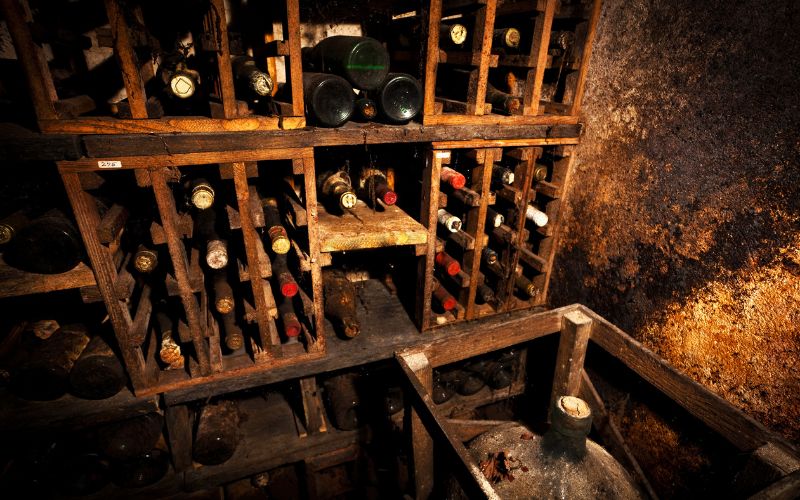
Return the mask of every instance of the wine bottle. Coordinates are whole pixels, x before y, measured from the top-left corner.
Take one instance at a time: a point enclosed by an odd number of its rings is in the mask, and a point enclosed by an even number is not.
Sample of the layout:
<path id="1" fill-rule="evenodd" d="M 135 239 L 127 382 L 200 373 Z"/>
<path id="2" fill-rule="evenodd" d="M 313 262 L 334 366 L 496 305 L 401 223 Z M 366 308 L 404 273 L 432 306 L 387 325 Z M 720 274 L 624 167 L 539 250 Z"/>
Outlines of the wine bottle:
<path id="1" fill-rule="evenodd" d="M 437 218 L 439 223 L 452 233 L 456 233 L 461 229 L 462 223 L 461 219 L 451 214 L 444 209 L 439 208 L 437 215 Z"/>
<path id="2" fill-rule="evenodd" d="M 510 28 L 493 29 L 493 38 L 492 47 L 500 49 L 515 49 L 519 48 L 521 37 L 521 32 L 517 29 L 512 27 Z"/>
<path id="3" fill-rule="evenodd" d="M 292 246 L 287 233 L 281 222 L 280 213 L 278 209 L 278 203 L 276 199 L 271 197 L 267 197 L 262 200 L 262 204 L 264 209 L 266 226 L 266 231 L 269 237 L 272 251 L 278 254 L 287 254 Z"/>
<path id="4" fill-rule="evenodd" d="M 487 84 L 485 99 L 485 102 L 490 103 L 492 106 L 493 111 L 506 114 L 514 114 L 519 112 L 522 107 L 522 102 L 520 98 L 499 90 L 490 84 Z"/>
<path id="5" fill-rule="evenodd" d="M 240 438 L 238 432 L 240 418 L 237 404 L 230 400 L 225 400 L 214 403 L 206 404 L 201 410 L 197 422 L 197 429 L 195 435 L 192 454 L 195 461 L 204 465 L 216 465 L 224 463 L 232 457 L 236 450 Z"/>
<path id="6" fill-rule="evenodd" d="M 223 271 L 218 271 L 213 273 L 214 304 L 216 311 L 223 315 L 227 315 L 233 312 L 235 305 L 232 288 L 228 280 L 227 274 Z"/>
<path id="7" fill-rule="evenodd" d="M 362 96 L 355 100 L 354 108 L 355 118 L 359 121 L 372 121 L 378 116 L 378 110 L 376 102 L 368 97 Z"/>
<path id="8" fill-rule="evenodd" d="M 196 92 L 199 87 L 199 73 L 188 68 L 185 62 L 179 62 L 174 65 L 164 65 L 164 69 L 162 72 L 162 77 L 166 84 L 166 88 L 170 96 L 182 100 L 191 98 Z"/>
<path id="9" fill-rule="evenodd" d="M 279 306 L 279 313 L 283 327 L 284 333 L 288 340 L 292 341 L 297 339 L 300 335 L 302 331 L 302 326 L 295 311 L 291 298 L 287 297 L 282 297 Z"/>
<path id="10" fill-rule="evenodd" d="M 410 75 L 403 73 L 389 73 L 375 92 L 376 103 L 381 116 L 389 123 L 405 123 L 413 119 L 421 111 L 423 99 L 423 91 L 419 80 Z"/>
<path id="11" fill-rule="evenodd" d="M 226 314 L 222 316 L 222 320 L 226 347 L 231 351 L 236 351 L 243 347 L 244 343 L 244 338 L 241 329 L 236 323 L 236 318 L 234 314 Z"/>
<path id="12" fill-rule="evenodd" d="M 487 209 L 487 222 L 489 227 L 496 228 L 501 226 L 505 221 L 505 217 L 489 206 Z"/>
<path id="13" fill-rule="evenodd" d="M 360 425 L 360 401 L 356 387 L 356 374 L 352 373 L 345 373 L 326 380 L 324 384 L 333 422 L 336 428 L 343 430 L 356 430 Z"/>
<path id="14" fill-rule="evenodd" d="M 38 339 L 25 361 L 19 366 L 12 370 L 11 377 L 11 388 L 20 398 L 41 401 L 54 400 L 65 394 L 69 386 L 69 375 L 76 361 L 90 341 L 85 326 L 77 324 L 62 327 L 45 340 Z"/>
<path id="15" fill-rule="evenodd" d="M 388 181 L 386 175 L 382 170 L 374 168 L 365 168 L 361 170 L 359 181 L 359 193 L 362 199 L 366 200 L 372 205 L 375 199 L 381 200 L 385 205 L 394 205 L 397 200 L 397 194 L 389 188 Z"/>
<path id="16" fill-rule="evenodd" d="M 541 227 L 547 225 L 549 219 L 546 213 L 541 211 L 532 205 L 528 205 L 526 209 L 525 217 L 529 220 L 533 222 L 536 226 Z"/>
<path id="17" fill-rule="evenodd" d="M 239 56 L 232 59 L 232 66 L 233 72 L 240 87 L 250 95 L 257 99 L 271 96 L 274 86 L 274 82 L 268 73 L 262 71 L 258 68 L 254 59 L 248 56 Z"/>
<path id="18" fill-rule="evenodd" d="M 432 296 L 436 303 L 445 311 L 451 311 L 456 307 L 457 301 L 439 282 L 434 280 L 434 290 Z"/>
<path id="19" fill-rule="evenodd" d="M 111 478 L 108 461 L 98 453 L 90 451 L 82 451 L 74 452 L 70 450 L 67 455 L 55 464 L 55 477 L 51 479 L 57 484 L 58 491 L 65 496 L 72 497 L 86 496 L 99 491 L 109 483 Z"/>
<path id="20" fill-rule="evenodd" d="M 133 258 L 133 265 L 135 270 L 143 274 L 148 274 L 153 272 L 158 266 L 158 254 L 155 250 L 148 247 L 143 244 L 140 244 L 135 251 Z"/>
<path id="21" fill-rule="evenodd" d="M 116 460 L 124 460 L 134 458 L 142 455 L 153 449 L 162 434 L 164 421 L 160 413 L 152 412 L 145 415 L 106 425 L 100 428 L 97 433 L 99 449 L 104 455 Z"/>
<path id="22" fill-rule="evenodd" d="M 173 321 L 163 310 L 159 310 L 156 314 L 156 320 L 161 336 L 161 341 L 159 351 L 159 356 L 162 362 L 166 364 L 166 369 L 182 369 L 184 366 L 184 358 L 182 354 L 180 345 L 173 339 Z"/>
<path id="23" fill-rule="evenodd" d="M 536 163 L 534 169 L 534 173 L 533 178 L 535 182 L 539 182 L 543 181 L 547 178 L 548 172 L 548 166 L 540 163 Z"/>
<path id="24" fill-rule="evenodd" d="M 460 272 L 461 268 L 459 262 L 455 259 L 443 251 L 436 254 L 435 259 L 435 263 L 438 269 L 439 269 L 449 276 L 455 276 Z"/>
<path id="25" fill-rule="evenodd" d="M 448 185 L 454 189 L 458 190 L 463 188 L 466 184 L 466 179 L 464 175 L 449 167 L 442 167 L 440 174 L 440 181 Z"/>
<path id="26" fill-rule="evenodd" d="M 200 210 L 205 210 L 209 208 L 213 205 L 215 198 L 215 192 L 211 184 L 205 178 L 197 178 L 189 181 L 189 192 L 191 204 Z"/>
<path id="27" fill-rule="evenodd" d="M 573 47 L 575 40 L 575 33 L 571 31 L 551 31 L 549 45 L 549 54 L 553 56 L 560 56 L 564 55 Z"/>
<path id="28" fill-rule="evenodd" d="M 515 288 L 528 297 L 532 298 L 536 296 L 538 292 L 536 286 L 528 279 L 521 275 L 517 275 L 515 278 Z"/>
<path id="29" fill-rule="evenodd" d="M 514 172 L 510 169 L 502 166 L 503 165 L 494 164 L 492 167 L 492 181 L 498 184 L 513 185 L 515 178 Z"/>
<path id="30" fill-rule="evenodd" d="M 394 386 L 387 389 L 384 398 L 384 408 L 387 415 L 394 415 L 403 409 L 404 405 L 404 400 L 402 388 Z"/>
<path id="31" fill-rule="evenodd" d="M 442 378 L 460 394 L 466 396 L 474 394 L 480 391 L 485 385 L 483 379 L 475 372 L 461 368 L 453 367 L 442 372 Z"/>
<path id="32" fill-rule="evenodd" d="M 285 297 L 293 297 L 298 293 L 299 287 L 288 267 L 288 262 L 285 254 L 277 254 L 272 263 L 273 272 L 280 291 L 281 295 Z"/>
<path id="33" fill-rule="evenodd" d="M 309 62 L 316 71 L 335 74 L 346 79 L 352 87 L 362 90 L 374 90 L 385 80 L 389 69 L 389 53 L 380 42 L 372 38 L 355 36 L 331 36 L 320 41 L 309 53 Z"/>
<path id="34" fill-rule="evenodd" d="M 443 380 L 441 372 L 434 370 L 433 375 L 433 385 L 431 393 L 432 399 L 435 404 L 441 404 L 451 399 L 454 394 L 454 391 L 452 387 L 447 381 Z"/>
<path id="35" fill-rule="evenodd" d="M 320 194 L 323 201 L 332 205 L 335 204 L 340 210 L 351 209 L 355 207 L 357 199 L 356 195 L 353 191 L 351 181 L 349 175 L 342 169 L 337 171 L 331 171 L 322 173 L 318 178 L 318 185 Z"/>
<path id="36" fill-rule="evenodd" d="M 315 124 L 326 127 L 338 127 L 345 123 L 353 114 L 355 101 L 353 91 L 347 81 L 337 75 L 303 72 L 304 100 L 307 115 Z"/>
<path id="37" fill-rule="evenodd" d="M 163 450 L 155 448 L 136 457 L 119 462 L 115 462 L 112 469 L 113 481 L 118 487 L 129 489 L 142 488 L 156 483 L 162 479 L 167 473 L 169 465 L 169 455 Z"/>
<path id="38" fill-rule="evenodd" d="M 494 250 L 489 247 L 484 247 L 481 253 L 483 262 L 489 265 L 495 264 L 498 260 L 498 254 Z"/>
<path id="39" fill-rule="evenodd" d="M 347 278 L 343 271 L 335 270 L 326 270 L 323 276 L 325 304 L 325 314 L 331 321 L 336 329 L 347 338 L 354 338 L 360 334 L 360 323 L 358 319 L 356 308 L 356 294 L 354 285 Z"/>
<path id="40" fill-rule="evenodd" d="M 76 361 L 70 372 L 70 378 L 71 392 L 80 398 L 95 400 L 110 398 L 119 392 L 125 385 L 127 380 L 124 369 L 117 355 L 109 345 L 100 335 L 96 335 L 91 340 Z"/>
<path id="41" fill-rule="evenodd" d="M 481 284 L 477 290 L 477 296 L 483 304 L 488 304 L 492 303 L 496 300 L 496 296 L 494 292 L 490 287 L 485 284 Z"/>
<path id="42" fill-rule="evenodd" d="M 468 32 L 467 28 L 462 24 L 457 23 L 449 24 L 441 23 L 440 26 L 440 37 L 439 35 L 440 46 L 449 47 L 462 47 L 467 40 Z"/>
<path id="43" fill-rule="evenodd" d="M 199 240 L 205 243 L 206 251 L 205 260 L 209 268 L 217 270 L 224 268 L 228 263 L 228 248 L 227 243 L 219 234 L 217 230 L 218 221 L 216 211 L 212 209 L 199 210 L 195 216 L 195 233 Z"/>
<path id="44" fill-rule="evenodd" d="M 18 230 L 5 249 L 3 257 L 7 264 L 27 272 L 45 274 L 60 274 L 75 268 L 84 257 L 85 252 L 80 234 L 71 221 L 59 210 L 51 210 Z"/>
<path id="45" fill-rule="evenodd" d="M 0 245 L 4 245 L 10 242 L 15 236 L 19 230 L 30 222 L 24 210 L 19 210 L 0 220 Z"/>

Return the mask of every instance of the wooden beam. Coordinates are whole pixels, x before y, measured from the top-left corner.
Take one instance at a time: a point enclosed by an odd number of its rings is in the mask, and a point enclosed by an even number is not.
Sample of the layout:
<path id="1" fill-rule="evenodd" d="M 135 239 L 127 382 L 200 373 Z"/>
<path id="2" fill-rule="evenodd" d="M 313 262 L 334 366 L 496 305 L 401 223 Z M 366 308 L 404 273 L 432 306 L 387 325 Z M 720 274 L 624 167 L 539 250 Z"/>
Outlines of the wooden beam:
<path id="1" fill-rule="evenodd" d="M 592 320 L 580 311 L 571 311 L 563 316 L 554 377 L 551 395 L 550 408 L 554 405 L 557 399 L 562 396 L 577 396 L 579 392 L 585 356 L 592 327 Z"/>
<path id="2" fill-rule="evenodd" d="M 64 171 L 72 171 L 79 172 L 97 170 L 143 169 L 161 167 L 173 167 L 219 163 L 226 163 L 273 160 L 281 160 L 303 154 L 304 149 L 254 149 L 256 150 L 173 154 L 167 154 L 151 156 L 135 156 L 110 158 L 102 160 L 85 158 L 80 160 L 59 162 L 59 167 Z"/>
<path id="3" fill-rule="evenodd" d="M 415 498 L 423 500 L 428 498 L 432 492 L 434 484 L 434 457 L 433 442 L 430 435 L 424 426 L 417 411 L 410 404 L 410 410 L 405 415 L 409 415 L 412 445 L 413 465 L 412 472 L 415 485 Z M 412 370 L 424 389 L 430 394 L 433 384 L 433 371 L 426 357 L 421 352 L 407 356 L 404 360 Z"/>
<path id="4" fill-rule="evenodd" d="M 304 422 L 308 435 L 313 435 L 327 432 L 327 424 L 325 418 L 325 414 L 321 399 L 321 396 L 316 383 L 316 378 L 312 376 L 299 379 L 304 415 Z"/>
<path id="5" fill-rule="evenodd" d="M 463 442 L 467 442 L 480 435 L 491 430 L 500 425 L 507 424 L 509 421 L 493 420 L 475 420 L 453 419 L 447 419 L 447 425 L 450 431 L 455 434 Z"/>
<path id="6" fill-rule="evenodd" d="M 792 500 L 800 497 L 800 471 L 795 471 L 767 487 L 749 498 L 752 500 Z"/>
<path id="7" fill-rule="evenodd" d="M 420 220 L 427 229 L 427 250 L 425 255 L 418 260 L 417 288 L 421 293 L 416 300 L 416 319 L 420 329 L 424 331 L 429 328 L 431 319 L 431 299 L 433 291 L 433 275 L 437 236 L 437 214 L 439 205 L 440 179 L 442 164 L 449 163 L 450 151 L 427 151 L 428 159 L 423 175 L 420 214 Z"/>
<path id="8" fill-rule="evenodd" d="M 193 427 L 189 410 L 186 405 L 179 405 L 175 406 L 167 406 L 165 410 L 165 421 L 171 457 L 174 469 L 179 473 L 192 467 L 193 461 L 192 457 L 193 435 L 192 431 Z"/>

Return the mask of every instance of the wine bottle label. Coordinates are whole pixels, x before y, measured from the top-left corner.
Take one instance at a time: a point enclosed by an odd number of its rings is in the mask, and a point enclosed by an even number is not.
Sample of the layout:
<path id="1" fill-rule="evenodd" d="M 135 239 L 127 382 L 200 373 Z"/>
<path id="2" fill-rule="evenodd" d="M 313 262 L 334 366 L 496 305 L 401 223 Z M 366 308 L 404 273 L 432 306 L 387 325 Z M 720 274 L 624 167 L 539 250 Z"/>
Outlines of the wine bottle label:
<path id="1" fill-rule="evenodd" d="M 468 33 L 467 29 L 464 25 L 456 23 L 448 26 L 446 25 L 442 25 L 442 29 L 446 32 L 447 39 L 454 45 L 461 45 L 466 42 Z"/>
<path id="2" fill-rule="evenodd" d="M 346 209 L 351 209 L 355 207 L 357 202 L 357 198 L 356 194 L 351 191 L 345 191 L 339 195 L 339 204 L 341 208 Z"/>
<path id="3" fill-rule="evenodd" d="M 134 259 L 134 268 L 141 273 L 150 273 L 158 266 L 158 257 L 156 252 L 150 249 L 144 248 L 140 248 L 136 253 Z"/>
<path id="4" fill-rule="evenodd" d="M 173 95 L 179 98 L 184 99 L 191 97 L 195 93 L 196 87 L 195 77 L 191 73 L 181 70 L 179 70 L 172 74 L 169 80 L 169 86 Z"/>
<path id="5" fill-rule="evenodd" d="M 223 240 L 210 240 L 207 244 L 206 261 L 209 267 L 213 269 L 222 269 L 227 265 L 228 261 L 227 243 Z"/>
<path id="6" fill-rule="evenodd" d="M 459 218 L 451 214 L 444 209 L 439 209 L 438 214 L 438 222 L 448 229 L 449 231 L 454 233 L 458 232 L 461 228 L 462 222 Z"/>
<path id="7" fill-rule="evenodd" d="M 191 202 L 197 209 L 204 210 L 209 208 L 213 205 L 215 194 L 214 190 L 208 183 L 202 182 L 193 187 L 191 193 Z"/>
<path id="8" fill-rule="evenodd" d="M 0 244 L 5 244 L 12 240 L 14 236 L 15 232 L 14 227 L 8 224 L 0 223 Z"/>
<path id="9" fill-rule="evenodd" d="M 280 226 L 272 226 L 267 231 L 269 237 L 271 242 L 271 249 L 277 254 L 287 254 L 292 246 L 284 227 Z"/>
<path id="10" fill-rule="evenodd" d="M 547 225 L 549 219 L 546 213 L 542 212 L 532 205 L 528 205 L 526 212 L 526 218 L 532 221 L 536 226 L 541 227 Z"/>
<path id="11" fill-rule="evenodd" d="M 466 183 L 466 179 L 464 175 L 449 167 L 442 167 L 440 177 L 441 181 L 448 184 L 455 189 L 460 189 L 464 187 Z"/>

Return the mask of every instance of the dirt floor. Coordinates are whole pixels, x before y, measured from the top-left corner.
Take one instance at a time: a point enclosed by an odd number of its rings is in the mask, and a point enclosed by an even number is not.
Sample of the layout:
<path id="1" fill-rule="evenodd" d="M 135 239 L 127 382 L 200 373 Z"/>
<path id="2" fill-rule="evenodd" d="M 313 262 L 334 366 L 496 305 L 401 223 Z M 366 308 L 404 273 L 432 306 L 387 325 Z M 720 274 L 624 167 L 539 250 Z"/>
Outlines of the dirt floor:
<path id="1" fill-rule="evenodd" d="M 580 301 L 603 314 L 684 372 L 795 443 L 800 444 L 800 111 L 800 4 L 792 0 L 703 1 L 605 0 L 582 111 L 586 130 L 579 150 L 551 287 L 551 303 L 556 306 Z"/>

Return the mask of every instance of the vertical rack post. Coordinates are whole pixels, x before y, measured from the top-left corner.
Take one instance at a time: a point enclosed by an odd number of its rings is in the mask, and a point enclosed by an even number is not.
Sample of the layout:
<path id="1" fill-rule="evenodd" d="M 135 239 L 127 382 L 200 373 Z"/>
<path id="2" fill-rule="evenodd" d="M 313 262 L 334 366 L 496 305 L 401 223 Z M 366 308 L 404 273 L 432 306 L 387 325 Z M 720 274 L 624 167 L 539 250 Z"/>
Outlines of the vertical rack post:
<path id="1" fill-rule="evenodd" d="M 289 84 L 291 88 L 292 100 L 292 111 L 294 116 L 304 117 L 304 105 L 301 50 L 300 38 L 301 34 L 300 29 L 299 0 L 286 0 L 286 26 L 284 26 L 284 37 L 288 45 L 289 57 L 288 72 L 287 76 Z"/>
<path id="2" fill-rule="evenodd" d="M 451 154 L 449 150 L 438 150 L 430 149 L 428 153 L 423 179 L 421 198 L 420 221 L 428 229 L 427 248 L 425 256 L 419 259 L 417 278 L 417 290 L 421 290 L 422 294 L 417 299 L 417 321 L 422 331 L 426 330 L 430 327 L 431 307 L 431 298 L 433 291 L 433 276 L 437 234 L 437 215 L 439 203 L 441 164 L 449 162 Z"/>
<path id="3" fill-rule="evenodd" d="M 574 116 L 578 116 L 584 91 L 589 61 L 594 43 L 594 38 L 596 33 L 602 6 L 602 0 L 594 0 L 593 7 L 588 29 L 586 36 L 586 40 L 581 57 L 581 65 L 575 92 L 575 96 L 569 111 L 569 115 Z"/>
<path id="4" fill-rule="evenodd" d="M 234 118 L 237 114 L 237 107 L 234 86 L 229 45 L 227 19 L 224 0 L 211 0 L 208 13 L 204 22 L 205 29 L 216 43 L 216 53 L 218 73 L 216 82 L 219 95 L 222 102 L 224 118 Z"/>
<path id="5" fill-rule="evenodd" d="M 537 16 L 534 26 L 534 31 L 530 55 L 534 57 L 536 66 L 527 72 L 525 88 L 523 99 L 523 115 L 538 115 L 539 104 L 544 73 L 547 64 L 550 34 L 557 0 L 547 0 L 543 15 Z"/>
<path id="6" fill-rule="evenodd" d="M 534 154 L 534 148 L 529 147 L 520 149 L 521 155 L 520 156 L 524 174 L 521 179 L 515 179 L 515 187 L 519 190 L 520 194 L 519 202 L 516 207 L 517 211 L 517 220 L 514 228 L 515 234 L 515 238 L 510 247 L 511 254 L 509 261 L 509 267 L 506 271 L 507 279 L 505 294 L 505 309 L 510 310 L 514 308 L 514 293 L 516 270 L 519 263 L 519 250 L 524 242 L 526 219 L 525 214 L 527 206 L 529 202 L 535 164 L 535 160 L 540 154 L 541 149 L 538 148 L 539 153 Z"/>
<path id="7" fill-rule="evenodd" d="M 488 79 L 495 16 L 497 0 L 486 0 L 485 4 L 478 10 L 475 19 L 475 27 L 472 45 L 473 55 L 479 54 L 479 63 L 478 68 L 471 71 L 467 93 L 466 109 L 468 115 L 483 115 L 486 91 Z"/>
<path id="8" fill-rule="evenodd" d="M 309 352 L 325 353 L 326 343 L 324 331 L 324 302 L 319 234 L 319 220 L 317 202 L 315 165 L 312 148 L 306 148 L 301 159 L 304 173 L 304 189 L 307 214 L 307 225 L 309 248 L 313 300 L 314 320 L 314 325 L 316 332 L 315 341 L 309 347 Z"/>

